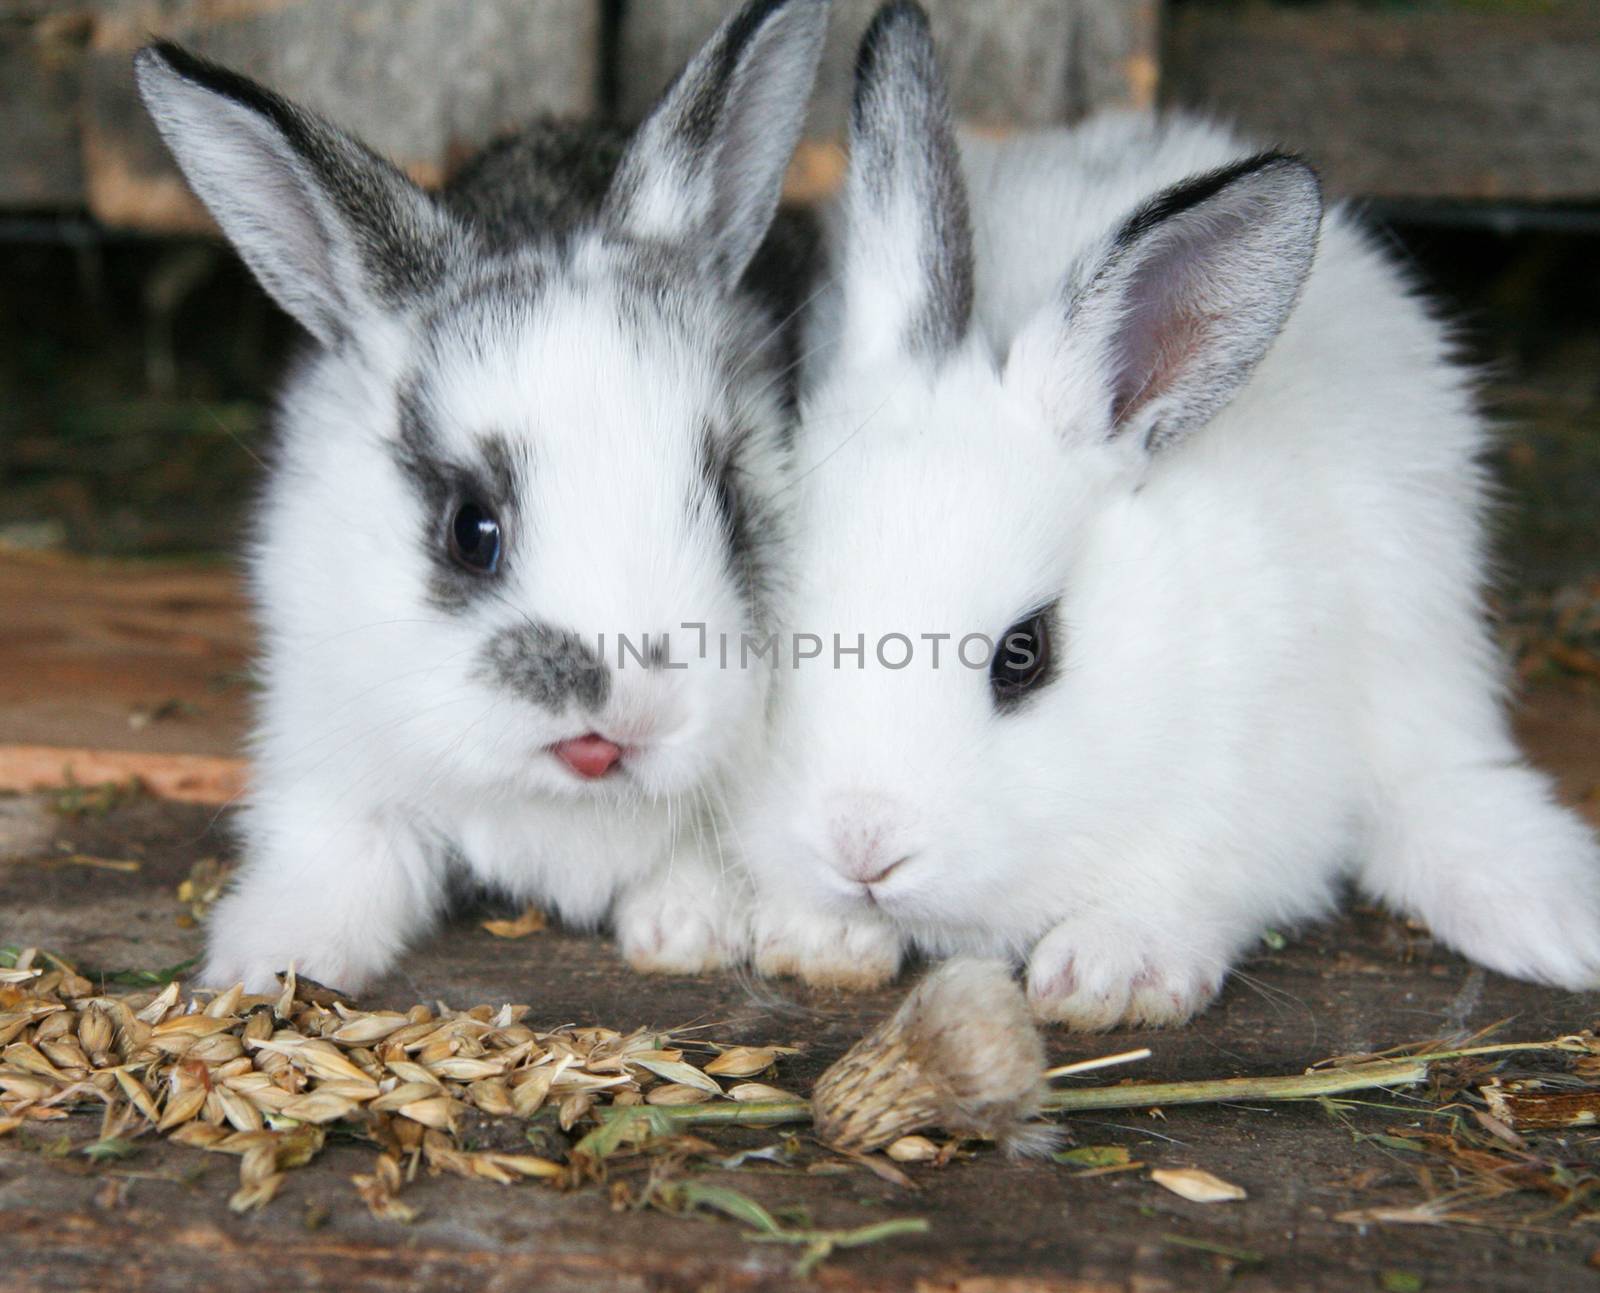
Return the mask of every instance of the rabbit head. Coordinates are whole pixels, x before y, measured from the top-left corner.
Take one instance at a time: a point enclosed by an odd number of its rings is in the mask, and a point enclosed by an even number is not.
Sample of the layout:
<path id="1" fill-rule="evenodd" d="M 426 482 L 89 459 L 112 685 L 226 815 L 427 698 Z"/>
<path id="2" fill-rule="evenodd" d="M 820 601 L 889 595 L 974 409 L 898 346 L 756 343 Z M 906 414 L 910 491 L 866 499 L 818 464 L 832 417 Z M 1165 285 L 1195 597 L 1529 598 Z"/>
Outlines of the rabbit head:
<path id="1" fill-rule="evenodd" d="M 590 219 L 507 245 L 335 127 L 262 87 L 167 44 L 142 50 L 135 65 L 141 94 L 187 179 L 261 283 L 315 340 L 282 397 L 279 444 L 252 555 L 264 633 L 266 690 L 258 739 L 263 762 L 366 759 L 402 794 L 422 783 L 475 794 L 654 795 L 682 790 L 729 761 L 762 717 L 763 674 L 719 668 L 702 643 L 762 622 L 785 422 L 774 324 L 740 282 L 771 222 L 815 71 L 827 15 L 827 0 L 750 0 L 721 26 L 634 135 Z"/>

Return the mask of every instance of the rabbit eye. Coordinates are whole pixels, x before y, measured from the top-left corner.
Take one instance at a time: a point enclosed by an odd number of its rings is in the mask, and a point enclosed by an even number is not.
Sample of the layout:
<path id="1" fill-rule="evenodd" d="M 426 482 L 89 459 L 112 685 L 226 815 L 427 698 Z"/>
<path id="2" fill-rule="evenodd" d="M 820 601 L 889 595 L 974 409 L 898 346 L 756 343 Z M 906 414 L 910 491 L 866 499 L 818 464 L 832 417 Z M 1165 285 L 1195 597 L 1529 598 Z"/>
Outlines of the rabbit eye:
<path id="1" fill-rule="evenodd" d="M 497 568 L 501 552 L 501 527 L 493 514 L 475 502 L 468 502 L 461 505 L 453 515 L 449 530 L 449 544 L 451 555 L 459 564 L 476 573 L 493 574 Z"/>
<path id="2" fill-rule="evenodd" d="M 1052 622 L 1054 609 L 1053 604 L 1012 625 L 996 644 L 990 664 L 990 681 L 992 696 L 997 707 L 1003 710 L 1018 704 L 1027 692 L 1049 679 L 1052 674 Z"/>

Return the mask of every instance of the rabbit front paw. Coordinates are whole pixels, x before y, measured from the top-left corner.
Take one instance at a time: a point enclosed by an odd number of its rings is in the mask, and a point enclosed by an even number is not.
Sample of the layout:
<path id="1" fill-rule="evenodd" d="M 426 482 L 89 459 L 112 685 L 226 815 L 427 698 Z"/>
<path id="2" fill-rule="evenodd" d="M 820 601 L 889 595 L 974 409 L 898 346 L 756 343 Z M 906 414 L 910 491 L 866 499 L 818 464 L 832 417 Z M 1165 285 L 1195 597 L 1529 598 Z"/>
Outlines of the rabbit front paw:
<path id="1" fill-rule="evenodd" d="M 1119 1026 L 1165 1026 L 1181 1024 L 1212 1002 L 1218 994 L 1227 968 L 1224 959 L 1173 939 L 1162 939 L 1155 931 L 1134 929 L 1100 917 L 1068 920 L 1052 929 L 1035 947 L 1028 962 L 1027 983 L 1029 1001 L 1035 1017 L 1083 1031 L 1105 1030 Z"/>
<path id="2" fill-rule="evenodd" d="M 898 975 L 902 957 L 901 938 L 885 921 L 868 916 L 846 917 L 784 905 L 759 908 L 755 920 L 752 945 L 756 970 L 766 976 L 796 976 L 812 986 L 864 991 L 884 985 Z"/>
<path id="3" fill-rule="evenodd" d="M 680 866 L 651 878 L 619 899 L 614 914 L 615 933 L 622 954 L 632 968 L 643 973 L 674 974 L 697 974 L 744 961 L 748 950 L 748 904 L 729 882 L 701 869 Z"/>

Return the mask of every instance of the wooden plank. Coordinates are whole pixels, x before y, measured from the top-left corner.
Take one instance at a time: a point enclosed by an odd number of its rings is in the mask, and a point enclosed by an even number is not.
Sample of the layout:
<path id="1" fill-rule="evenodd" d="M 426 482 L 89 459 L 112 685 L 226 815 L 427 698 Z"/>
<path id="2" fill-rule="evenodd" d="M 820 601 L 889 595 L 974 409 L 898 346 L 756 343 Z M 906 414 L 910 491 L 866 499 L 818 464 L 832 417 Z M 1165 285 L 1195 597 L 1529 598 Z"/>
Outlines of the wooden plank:
<path id="1" fill-rule="evenodd" d="M 238 756 L 250 692 L 245 678 L 254 639 L 235 571 L 219 565 L 90 561 L 38 554 L 6 553 L 0 561 L 0 745 L 46 746 L 163 755 Z"/>
<path id="2" fill-rule="evenodd" d="M 607 1188 L 501 1187 L 421 1174 L 402 1196 L 423 1214 L 413 1227 L 375 1221 L 357 1199 L 348 1177 L 371 1166 L 371 1149 L 337 1140 L 313 1165 L 290 1173 L 279 1198 L 257 1215 L 233 1216 L 225 1204 L 237 1181 L 237 1161 L 140 1136 L 135 1158 L 101 1164 L 50 1149 L 64 1134 L 76 1149 L 97 1136 L 96 1112 L 0 1136 L 0 1290 L 125 1287 L 144 1290 L 330 1288 L 406 1293 L 414 1289 L 783 1289 L 1155 1293 L 1207 1288 L 1333 1290 L 1377 1288 L 1381 1271 L 1412 1272 L 1431 1289 L 1534 1293 L 1583 1285 L 1593 1229 L 1533 1194 L 1517 1216 L 1547 1211 L 1530 1243 L 1484 1228 L 1354 1226 L 1337 1218 L 1346 1210 L 1420 1202 L 1416 1158 L 1362 1138 L 1418 1119 L 1379 1101 L 1347 1105 L 1337 1117 L 1315 1104 L 1187 1108 L 1082 1116 L 1072 1122 L 1079 1144 L 1123 1146 L 1146 1169 L 1096 1177 L 1053 1163 L 1010 1164 L 990 1150 L 942 1166 L 908 1165 L 914 1193 L 859 1170 L 824 1176 L 766 1165 L 694 1178 L 743 1192 L 773 1210 L 802 1207 L 817 1226 L 847 1228 L 904 1216 L 927 1217 L 929 1233 L 836 1254 L 808 1284 L 793 1273 L 796 1251 L 747 1241 L 738 1225 L 613 1204 Z M 1213 1009 L 1185 1029 L 1082 1037 L 1053 1029 L 1047 1040 L 1052 1064 L 1147 1044 L 1156 1052 L 1133 1076 L 1149 1082 L 1296 1072 L 1319 1059 L 1516 1018 L 1505 1038 L 1551 1037 L 1587 1025 L 1595 1001 L 1481 974 L 1398 924 L 1358 913 L 1254 958 Z M 740 1043 L 803 1043 L 805 1053 L 781 1061 L 777 1080 L 799 1092 L 896 1002 L 905 985 L 861 996 L 750 982 L 740 974 L 644 978 L 629 972 L 606 941 L 554 929 L 507 943 L 464 919 L 416 950 L 366 1004 L 531 1002 L 539 1027 L 567 1021 L 626 1029 L 716 1021 L 715 1037 Z M 0 830 L 0 941 L 50 947 L 84 967 L 156 969 L 195 955 L 202 932 L 181 926 L 175 889 L 198 857 L 230 852 L 228 821 L 211 810 L 140 799 L 101 813 L 62 818 L 37 801 L 13 801 L 12 819 L 31 811 L 29 829 Z M 1148 1180 L 1148 1169 L 1199 1166 L 1246 1188 L 1248 1201 L 1224 1207 L 1187 1204 Z M 783 1133 L 710 1129 L 706 1138 L 731 1150 L 775 1143 Z M 65 841 L 78 854 L 140 861 L 136 871 L 60 865 Z M 643 1163 L 611 1169 L 637 1200 L 647 1182 Z M 1592 1171 L 1596 1145 L 1574 1138 L 1564 1156 Z M 821 1157 L 802 1132 L 803 1159 Z"/>
<path id="3" fill-rule="evenodd" d="M 84 47 L 93 23 L 88 13 L 58 6 L 55 13 L 21 9 L 14 0 L 0 8 L 0 84 L 5 100 L 5 128 L 0 131 L 0 208 L 41 209 L 80 206 L 84 199 L 84 180 L 78 145 L 77 109 L 80 96 Z"/>
<path id="4" fill-rule="evenodd" d="M 1600 8 L 1590 0 L 1558 0 L 1549 6 L 1506 12 L 1374 11 L 1339 3 L 1296 9 L 1190 4 L 1172 9 L 1163 44 L 1162 97 L 1168 103 L 1217 111 L 1262 140 L 1307 152 L 1339 193 L 1387 198 L 1564 201 L 1600 198 Z"/>
<path id="5" fill-rule="evenodd" d="M 169 230 L 206 227 L 205 218 L 177 175 L 137 100 L 131 77 L 130 55 L 153 35 L 166 36 L 255 77 L 349 129 L 425 183 L 437 183 L 482 145 L 540 114 L 589 115 L 596 107 L 600 29 L 598 0 L 286 0 L 118 0 L 96 19 L 84 73 L 83 152 L 89 204 L 95 216 L 110 224 Z"/>
<path id="6" fill-rule="evenodd" d="M 1041 125 L 1073 119 L 1096 107 L 1149 105 L 1155 93 L 1157 0 L 985 0 L 925 0 L 959 115 L 976 125 L 996 127 Z M 625 118 L 637 121 L 728 10 L 727 0 L 627 0 L 621 27 L 620 109 Z M 880 0 L 837 0 L 807 132 L 815 139 L 841 136 L 847 117 L 856 47 Z"/>
<path id="7" fill-rule="evenodd" d="M 135 782 L 147 793 L 177 802 L 219 805 L 234 803 L 244 793 L 247 767 L 243 759 L 196 755 L 151 754 L 145 752 L 40 746 L 0 745 L 0 791 L 24 792 Z"/>

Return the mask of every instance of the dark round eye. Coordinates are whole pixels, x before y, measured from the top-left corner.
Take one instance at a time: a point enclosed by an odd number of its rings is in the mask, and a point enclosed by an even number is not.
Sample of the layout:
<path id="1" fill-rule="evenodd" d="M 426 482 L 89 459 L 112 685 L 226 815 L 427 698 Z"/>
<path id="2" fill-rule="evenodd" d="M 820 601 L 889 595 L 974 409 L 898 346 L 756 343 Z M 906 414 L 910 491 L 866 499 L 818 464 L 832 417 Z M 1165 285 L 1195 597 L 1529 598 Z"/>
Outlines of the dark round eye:
<path id="1" fill-rule="evenodd" d="M 1048 680 L 1052 671 L 1051 621 L 1053 608 L 1046 608 L 1010 626 L 996 644 L 990 664 L 990 684 L 995 705 L 1003 709 L 1018 702 L 1029 690 Z"/>
<path id="2" fill-rule="evenodd" d="M 477 503 L 469 502 L 460 506 L 451 520 L 449 535 L 449 545 L 452 557 L 461 565 L 477 573 L 490 574 L 496 570 L 501 552 L 501 531 L 499 522 L 491 513 Z"/>

